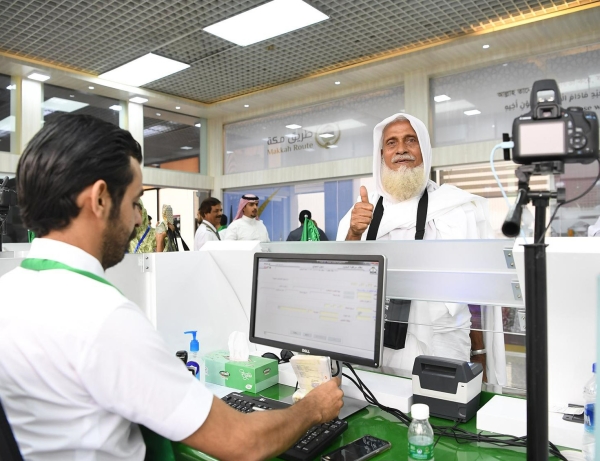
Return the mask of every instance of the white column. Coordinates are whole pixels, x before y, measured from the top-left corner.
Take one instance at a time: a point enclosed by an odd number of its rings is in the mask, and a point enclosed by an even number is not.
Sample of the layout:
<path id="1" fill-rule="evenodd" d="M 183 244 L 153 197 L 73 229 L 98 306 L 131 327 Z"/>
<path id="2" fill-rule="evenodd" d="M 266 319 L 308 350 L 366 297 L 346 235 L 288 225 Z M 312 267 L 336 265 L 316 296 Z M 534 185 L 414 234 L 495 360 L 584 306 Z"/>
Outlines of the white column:
<path id="1" fill-rule="evenodd" d="M 142 154 L 144 147 L 144 124 L 143 105 L 135 103 L 129 102 L 127 105 L 127 127 L 128 131 L 132 134 L 133 138 L 139 143 L 142 149 Z"/>
<path id="2" fill-rule="evenodd" d="M 214 119 L 210 118 L 207 123 L 208 159 L 208 175 L 214 178 L 212 193 L 212 196 L 217 198 L 223 200 L 222 182 L 223 178 L 224 138 L 224 132 L 222 119 Z"/>
<path id="3" fill-rule="evenodd" d="M 43 122 L 43 114 L 42 110 L 43 96 L 43 83 L 27 79 L 15 78 L 16 87 L 16 110 L 15 114 L 16 118 L 17 149 L 14 153 L 20 155 L 34 135 L 41 129 Z"/>
<path id="4" fill-rule="evenodd" d="M 405 112 L 418 118 L 427 126 L 427 128 L 431 131 L 429 112 L 429 81 L 427 73 L 421 70 L 405 73 L 404 87 L 405 91 Z"/>

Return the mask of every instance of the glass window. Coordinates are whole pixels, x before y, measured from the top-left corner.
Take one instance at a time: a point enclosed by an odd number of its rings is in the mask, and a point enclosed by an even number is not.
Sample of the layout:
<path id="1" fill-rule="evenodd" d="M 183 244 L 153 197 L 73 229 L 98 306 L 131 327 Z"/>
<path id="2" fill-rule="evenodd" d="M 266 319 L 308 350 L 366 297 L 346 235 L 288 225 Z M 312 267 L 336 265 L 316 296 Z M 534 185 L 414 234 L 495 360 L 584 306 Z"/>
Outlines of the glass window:
<path id="1" fill-rule="evenodd" d="M 200 141 L 201 121 L 193 117 L 144 106 L 144 165 L 159 168 L 198 173 L 200 169 Z"/>
<path id="2" fill-rule="evenodd" d="M 297 109 L 260 118 L 225 125 L 225 148 L 224 173 L 228 174 L 297 166 L 372 155 L 372 128 L 384 118 L 404 110 L 404 90 L 402 86 L 364 95 L 357 96 Z"/>
<path id="3" fill-rule="evenodd" d="M 300 226 L 299 215 L 302 210 L 310 210 L 312 218 L 320 229 L 324 231 L 330 241 L 336 240 L 337 230 L 339 222 L 352 207 L 358 196 L 360 186 L 375 187 L 371 176 L 363 178 L 327 181 L 321 181 L 269 187 L 260 187 L 249 189 L 229 190 L 224 193 L 223 209 L 229 224 L 237 213 L 239 201 L 244 194 L 249 193 L 257 195 L 260 200 L 259 207 L 262 207 L 260 218 L 268 229 L 270 241 L 284 241 L 288 239 L 289 233 Z"/>
<path id="4" fill-rule="evenodd" d="M 91 115 L 119 126 L 120 111 L 121 103 L 119 100 L 93 94 L 92 92 L 88 93 L 56 86 L 48 84 L 44 84 L 44 94 L 43 111 L 44 121 L 47 121 L 53 114 L 62 113 L 70 113 Z"/>
<path id="5" fill-rule="evenodd" d="M 502 140 L 502 132 L 511 133 L 513 120 L 530 110 L 530 91 L 534 82 L 541 79 L 555 79 L 560 85 L 563 107 L 578 106 L 591 110 L 600 111 L 600 44 L 586 47 L 510 62 L 458 74 L 430 79 L 430 89 L 433 120 L 433 146 L 442 146 L 493 140 Z"/>
<path id="6" fill-rule="evenodd" d="M 13 133 L 15 129 L 15 119 L 13 115 L 11 115 L 11 89 L 13 89 L 10 76 L 0 75 L 0 151 L 7 152 L 11 152 L 11 133 Z"/>

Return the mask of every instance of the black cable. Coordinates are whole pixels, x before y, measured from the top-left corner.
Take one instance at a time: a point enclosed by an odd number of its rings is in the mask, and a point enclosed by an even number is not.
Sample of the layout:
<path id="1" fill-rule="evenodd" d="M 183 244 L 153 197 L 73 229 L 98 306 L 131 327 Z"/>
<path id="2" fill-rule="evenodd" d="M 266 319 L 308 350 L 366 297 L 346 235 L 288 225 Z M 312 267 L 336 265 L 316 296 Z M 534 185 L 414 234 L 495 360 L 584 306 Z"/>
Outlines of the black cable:
<path id="1" fill-rule="evenodd" d="M 526 448 L 527 444 L 527 440 L 526 436 L 521 437 L 499 434 L 483 434 L 481 431 L 475 434 L 458 427 L 459 421 L 456 421 L 455 426 L 440 426 L 432 425 L 435 434 L 438 438 L 434 446 L 439 442 L 440 437 L 445 436 L 454 438 L 457 444 L 470 443 L 476 442 L 481 443 L 486 443 L 503 448 L 510 447 L 515 447 Z M 406 426 L 410 425 L 412 418 L 401 411 L 397 409 L 380 404 L 373 394 L 360 378 L 352 366 L 344 361 L 343 365 L 347 367 L 352 373 L 354 377 L 344 373 L 341 374 L 351 381 L 361 392 L 367 402 L 394 416 Z M 554 456 L 563 461 L 568 461 L 560 452 L 555 445 L 549 442 L 549 453 Z"/>
<path id="2" fill-rule="evenodd" d="M 600 181 L 600 159 L 595 159 L 598 163 L 599 169 L 597 177 L 588 189 L 578 196 L 574 198 L 564 202 L 558 204 L 552 215 L 548 224 L 544 231 L 536 243 L 540 243 L 549 228 L 557 213 L 561 206 L 578 200 L 589 193 L 595 186 L 598 181 Z"/>
<path id="3" fill-rule="evenodd" d="M 336 364 L 337 369 L 335 374 L 332 374 L 332 377 L 335 377 L 340 375 L 341 369 L 340 362 L 336 360 L 335 362 Z"/>

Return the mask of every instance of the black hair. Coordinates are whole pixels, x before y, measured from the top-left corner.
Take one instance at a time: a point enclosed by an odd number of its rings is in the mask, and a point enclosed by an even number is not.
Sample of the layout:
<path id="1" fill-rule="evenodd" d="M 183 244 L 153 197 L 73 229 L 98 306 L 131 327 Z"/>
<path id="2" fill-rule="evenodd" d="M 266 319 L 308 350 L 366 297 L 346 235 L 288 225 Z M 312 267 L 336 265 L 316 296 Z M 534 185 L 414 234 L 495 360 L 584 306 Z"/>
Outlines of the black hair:
<path id="1" fill-rule="evenodd" d="M 213 207 L 218 205 L 221 204 L 221 201 L 213 197 L 209 197 L 202 202 L 200 206 L 199 211 L 202 217 L 206 214 L 210 213 Z"/>
<path id="2" fill-rule="evenodd" d="M 227 215 L 223 214 L 221 215 L 220 224 L 222 226 L 226 226 L 228 221 L 228 219 Z"/>
<path id="3" fill-rule="evenodd" d="M 305 218 L 311 219 L 312 215 L 310 211 L 308 210 L 302 210 L 299 215 L 299 220 L 301 224 L 304 224 Z"/>
<path id="4" fill-rule="evenodd" d="M 88 115 L 62 114 L 48 121 L 28 144 L 19 161 L 16 175 L 18 200 L 24 224 L 40 238 L 52 231 L 66 228 L 81 212 L 76 202 L 78 195 L 87 187 L 99 180 L 105 180 L 112 202 L 110 218 L 117 218 L 125 191 L 133 179 L 133 172 L 130 165 L 130 157 L 141 163 L 142 159 L 141 147 L 128 131 L 124 130 L 113 124 Z"/>

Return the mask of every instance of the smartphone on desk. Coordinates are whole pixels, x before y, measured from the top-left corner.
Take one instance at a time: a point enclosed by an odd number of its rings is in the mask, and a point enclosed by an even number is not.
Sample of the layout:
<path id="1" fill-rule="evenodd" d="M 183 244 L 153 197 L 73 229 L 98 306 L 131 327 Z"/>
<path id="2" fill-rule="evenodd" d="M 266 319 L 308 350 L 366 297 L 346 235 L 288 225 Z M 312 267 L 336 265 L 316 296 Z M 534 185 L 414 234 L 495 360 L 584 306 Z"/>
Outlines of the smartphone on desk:
<path id="1" fill-rule="evenodd" d="M 336 450 L 321 457 L 321 461 L 362 461 L 367 460 L 391 448 L 391 443 L 381 439 L 368 435 L 366 435 Z"/>

